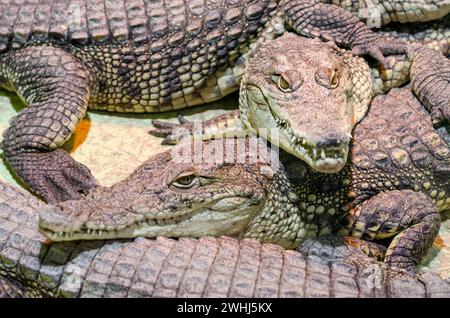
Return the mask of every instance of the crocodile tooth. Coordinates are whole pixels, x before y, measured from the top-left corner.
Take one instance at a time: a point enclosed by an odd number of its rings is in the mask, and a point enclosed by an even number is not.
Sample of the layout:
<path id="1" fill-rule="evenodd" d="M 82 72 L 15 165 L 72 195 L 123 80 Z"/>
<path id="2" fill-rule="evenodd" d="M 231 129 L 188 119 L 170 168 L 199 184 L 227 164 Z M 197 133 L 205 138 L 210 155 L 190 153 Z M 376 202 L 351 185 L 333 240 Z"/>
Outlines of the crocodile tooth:
<path id="1" fill-rule="evenodd" d="M 97 224 L 93 222 L 87 222 L 86 226 L 94 230 L 98 228 Z"/>
<path id="2" fill-rule="evenodd" d="M 326 155 L 324 149 L 322 149 L 321 152 L 321 159 L 325 160 L 326 159 Z"/>

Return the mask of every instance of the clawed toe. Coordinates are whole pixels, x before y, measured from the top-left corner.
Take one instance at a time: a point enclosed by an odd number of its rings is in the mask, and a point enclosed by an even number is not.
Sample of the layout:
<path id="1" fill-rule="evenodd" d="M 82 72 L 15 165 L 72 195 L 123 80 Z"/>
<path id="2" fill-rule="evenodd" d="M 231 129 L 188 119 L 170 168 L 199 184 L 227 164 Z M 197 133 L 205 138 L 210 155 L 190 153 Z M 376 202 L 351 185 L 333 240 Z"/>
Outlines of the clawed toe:
<path id="1" fill-rule="evenodd" d="M 97 186 L 97 182 L 88 168 L 72 159 L 67 153 L 61 150 L 57 150 L 45 153 L 24 153 L 12 156 L 6 158 L 19 178 L 27 184 L 31 191 L 42 197 L 47 203 L 55 203 L 70 200 L 78 199 L 83 195 L 87 194 L 90 190 Z"/>
<path id="2" fill-rule="evenodd" d="M 370 56 L 383 65 L 385 64 L 385 57 L 389 55 L 405 54 L 409 54 L 408 47 L 405 43 L 398 41 L 392 41 L 381 38 L 380 39 L 373 41 L 356 45 L 352 49 L 352 53 L 359 56 L 362 55 L 366 55 Z"/>
<path id="3" fill-rule="evenodd" d="M 178 116 L 179 125 L 178 124 L 156 120 L 151 121 L 154 128 L 149 131 L 150 134 L 154 136 L 164 138 L 161 144 L 166 145 L 175 145 L 180 142 L 183 138 L 188 136 L 192 134 L 193 126 L 191 122 L 187 120 L 181 115 Z"/>

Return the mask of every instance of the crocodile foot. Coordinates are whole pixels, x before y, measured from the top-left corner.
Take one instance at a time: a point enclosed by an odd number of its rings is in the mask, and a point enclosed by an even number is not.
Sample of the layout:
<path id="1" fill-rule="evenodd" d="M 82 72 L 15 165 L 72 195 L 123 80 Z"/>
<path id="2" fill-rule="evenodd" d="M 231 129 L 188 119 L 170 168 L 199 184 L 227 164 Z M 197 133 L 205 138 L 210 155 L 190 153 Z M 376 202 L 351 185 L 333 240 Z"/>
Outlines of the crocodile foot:
<path id="1" fill-rule="evenodd" d="M 433 123 L 437 128 L 444 127 L 450 124 L 450 106 L 446 106 L 448 107 L 441 107 L 443 108 L 436 107 L 431 111 L 431 115 Z"/>
<path id="2" fill-rule="evenodd" d="M 362 252 L 368 256 L 378 261 L 383 261 L 385 257 L 387 249 L 385 246 L 376 243 L 363 240 L 351 236 L 347 236 L 342 238 L 343 244 L 348 247 Z"/>
<path id="3" fill-rule="evenodd" d="M 42 153 L 23 153 L 12 156 L 7 156 L 7 159 L 17 176 L 23 180 L 33 192 L 42 197 L 49 203 L 55 203 L 70 200 L 78 199 L 98 184 L 90 171 L 87 167 L 71 158 L 65 151 L 59 149 L 53 151 Z"/>
<path id="4" fill-rule="evenodd" d="M 182 140 L 191 136 L 194 132 L 194 123 L 187 120 L 180 114 L 178 117 L 179 124 L 172 123 L 155 120 L 152 121 L 152 126 L 153 124 L 154 128 L 148 132 L 153 136 L 165 138 L 162 142 L 163 145 L 176 145 Z"/>
<path id="5" fill-rule="evenodd" d="M 380 36 L 375 38 L 366 38 L 360 41 L 357 41 L 352 47 L 352 52 L 354 55 L 361 56 L 363 55 L 370 56 L 383 65 L 385 64 L 385 56 L 391 55 L 404 54 L 408 54 L 408 50 L 407 46 L 404 42 L 397 40 L 392 40 L 384 38 Z"/>

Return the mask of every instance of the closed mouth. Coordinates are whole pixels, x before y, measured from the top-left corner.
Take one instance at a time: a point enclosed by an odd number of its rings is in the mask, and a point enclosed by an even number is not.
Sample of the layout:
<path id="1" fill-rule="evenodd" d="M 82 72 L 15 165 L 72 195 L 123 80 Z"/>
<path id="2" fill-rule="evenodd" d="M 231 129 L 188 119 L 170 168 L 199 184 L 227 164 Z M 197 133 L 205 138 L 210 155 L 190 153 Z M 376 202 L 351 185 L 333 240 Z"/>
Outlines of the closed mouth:
<path id="1" fill-rule="evenodd" d="M 148 230 L 153 227 L 154 229 L 175 226 L 190 219 L 195 215 L 196 211 L 193 211 L 189 213 L 176 213 L 169 217 L 160 218 L 156 217 L 148 219 L 142 215 L 142 220 L 135 220 L 127 225 L 121 225 L 109 226 L 102 224 L 94 224 L 84 225 L 79 229 L 75 231 L 54 231 L 46 226 L 41 224 L 40 227 L 41 232 L 53 241 L 87 240 L 104 239 L 127 238 L 136 236 L 134 233 L 138 231 Z"/>
<path id="2" fill-rule="evenodd" d="M 176 211 L 165 212 L 163 211 L 152 212 L 150 211 L 137 214 L 132 211 L 124 212 L 123 214 L 131 214 L 127 221 L 120 224 L 87 220 L 77 228 L 54 225 L 51 222 L 52 217 L 51 213 L 58 213 L 50 211 L 50 214 L 44 217 L 50 221 L 41 218 L 39 223 L 40 231 L 48 238 L 53 241 L 93 240 L 114 239 L 120 239 L 142 237 L 170 236 L 175 237 L 182 235 L 190 236 L 189 231 L 195 229 L 191 233 L 204 232 L 209 230 L 218 228 L 224 231 L 224 235 L 234 228 L 226 229 L 220 224 L 225 224 L 229 220 L 247 216 L 254 212 L 255 208 L 258 204 L 260 197 L 249 198 L 235 195 L 231 192 L 226 192 L 211 201 L 205 202 L 190 202 L 188 206 L 181 207 Z M 224 200 L 238 198 L 238 200 L 231 200 L 236 203 L 229 207 L 221 205 Z"/>

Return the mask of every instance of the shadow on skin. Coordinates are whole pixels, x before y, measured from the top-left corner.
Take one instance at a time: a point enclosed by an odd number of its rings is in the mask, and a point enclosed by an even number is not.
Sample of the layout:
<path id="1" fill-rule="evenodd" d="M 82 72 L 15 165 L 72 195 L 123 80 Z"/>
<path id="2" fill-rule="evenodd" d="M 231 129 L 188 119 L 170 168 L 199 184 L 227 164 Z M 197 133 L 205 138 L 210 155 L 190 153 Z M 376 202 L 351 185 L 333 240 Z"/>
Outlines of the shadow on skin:
<path id="1" fill-rule="evenodd" d="M 22 100 L 16 93 L 3 89 L 1 89 L 0 92 L 0 96 L 4 96 L 10 99 L 10 103 L 17 114 L 19 112 L 26 107 L 25 103 Z"/>

